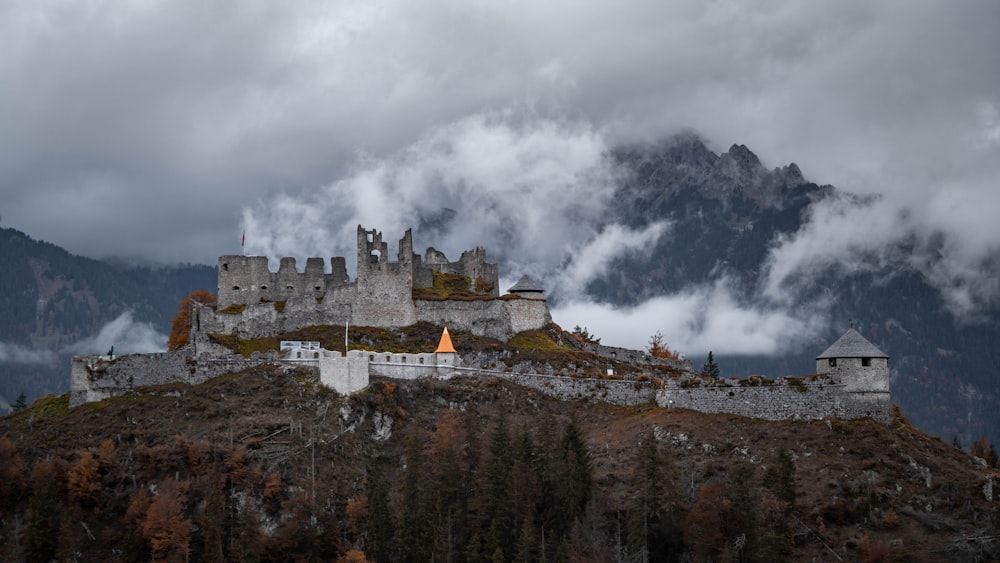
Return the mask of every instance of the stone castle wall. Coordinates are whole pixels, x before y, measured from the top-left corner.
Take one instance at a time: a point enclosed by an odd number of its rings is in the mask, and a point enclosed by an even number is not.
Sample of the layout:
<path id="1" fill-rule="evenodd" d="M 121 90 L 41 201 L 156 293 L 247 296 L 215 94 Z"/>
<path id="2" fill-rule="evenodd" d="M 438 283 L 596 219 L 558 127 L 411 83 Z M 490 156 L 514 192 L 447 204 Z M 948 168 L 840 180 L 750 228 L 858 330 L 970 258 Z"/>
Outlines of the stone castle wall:
<path id="1" fill-rule="evenodd" d="M 126 393 L 136 388 L 174 383 L 200 384 L 212 378 L 241 371 L 257 365 L 266 359 L 277 359 L 276 354 L 245 358 L 238 354 L 198 358 L 183 352 L 164 352 L 149 354 L 137 354 L 121 356 L 109 361 L 98 356 L 85 356 L 73 358 L 71 365 L 70 397 L 69 406 L 73 407 Z"/>
<path id="2" fill-rule="evenodd" d="M 662 408 L 681 408 L 707 413 L 726 413 L 768 420 L 838 418 L 848 419 L 871 418 L 886 423 L 892 420 L 889 394 L 849 392 L 845 385 L 828 376 L 809 378 L 708 380 L 684 378 L 664 380 L 655 385 L 649 381 L 580 378 L 533 373 L 496 371 L 462 366 L 456 354 L 406 354 L 350 350 L 346 357 L 336 351 L 322 350 L 318 352 L 296 352 L 281 359 L 276 352 L 245 358 L 237 354 L 194 356 L 181 352 L 123 356 L 109 362 L 97 357 L 78 357 L 73 360 L 70 395 L 70 407 L 121 395 L 139 387 L 176 383 L 199 384 L 211 378 L 240 371 L 266 362 L 304 365 L 318 368 L 322 383 L 342 394 L 354 393 L 367 387 L 372 376 L 411 380 L 428 377 L 445 379 L 457 376 L 498 378 L 521 385 L 562 400 L 586 400 L 628 406 L 655 403 Z"/>
<path id="3" fill-rule="evenodd" d="M 682 408 L 708 413 L 727 413 L 768 420 L 839 418 L 849 419 L 872 418 L 888 424 L 891 420 L 891 404 L 887 393 L 884 397 L 863 393 L 854 393 L 847 390 L 845 385 L 826 378 L 802 381 L 797 378 L 772 380 L 751 380 L 728 379 L 711 386 L 694 386 L 673 380 L 663 388 L 656 391 L 656 401 L 658 406 L 670 408 Z"/>
<path id="4" fill-rule="evenodd" d="M 552 321 L 545 300 L 520 300 L 513 298 L 476 301 L 433 301 L 413 299 L 413 287 L 430 287 L 433 283 L 433 272 L 460 274 L 469 277 L 470 290 L 476 291 L 476 282 L 487 285 L 486 296 L 498 297 L 498 266 L 486 262 L 485 250 L 480 247 L 463 253 L 458 262 L 450 262 L 443 253 L 428 247 L 425 260 L 413 253 L 411 231 L 407 230 L 400 241 L 395 262 L 388 259 L 389 248 L 379 231 L 363 229 L 359 224 L 357 234 L 357 279 L 353 282 L 348 278 L 343 257 L 331 259 L 332 274 L 324 273 L 325 262 L 320 258 L 308 258 L 305 273 L 297 273 L 294 258 L 282 258 L 278 272 L 269 272 L 267 257 L 223 256 L 219 261 L 217 310 L 199 307 L 192 338 L 198 338 L 197 333 L 235 334 L 247 338 L 271 336 L 310 326 L 350 324 L 386 328 L 408 326 L 420 321 L 427 321 L 485 336 L 506 340 L 520 331 L 541 328 Z"/>

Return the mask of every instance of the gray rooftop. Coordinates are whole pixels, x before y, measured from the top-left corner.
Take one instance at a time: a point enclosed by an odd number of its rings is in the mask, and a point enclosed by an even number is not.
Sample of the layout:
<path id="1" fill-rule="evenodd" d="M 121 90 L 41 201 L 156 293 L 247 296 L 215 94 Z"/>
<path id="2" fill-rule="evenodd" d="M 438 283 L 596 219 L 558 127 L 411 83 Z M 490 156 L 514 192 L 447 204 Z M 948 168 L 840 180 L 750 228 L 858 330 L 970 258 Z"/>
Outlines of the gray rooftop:
<path id="1" fill-rule="evenodd" d="M 861 335 L 857 330 L 851 328 L 820 355 L 815 359 L 842 358 L 857 358 L 861 357 L 880 358 L 887 358 L 889 357 Z"/>
<path id="2" fill-rule="evenodd" d="M 517 283 L 507 291 L 511 293 L 518 292 L 543 292 L 544 290 L 541 286 L 527 275 L 524 275 Z"/>

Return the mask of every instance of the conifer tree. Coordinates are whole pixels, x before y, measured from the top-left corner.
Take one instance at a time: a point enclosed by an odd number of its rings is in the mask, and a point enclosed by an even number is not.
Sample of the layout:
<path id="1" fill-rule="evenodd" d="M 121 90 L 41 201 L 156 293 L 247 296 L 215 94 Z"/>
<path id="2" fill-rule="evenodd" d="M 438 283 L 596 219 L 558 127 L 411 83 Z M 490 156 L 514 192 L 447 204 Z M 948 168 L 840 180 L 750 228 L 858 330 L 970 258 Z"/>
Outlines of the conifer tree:
<path id="1" fill-rule="evenodd" d="M 715 363 L 713 352 L 709 351 L 706 364 L 702 368 L 702 375 L 714 378 L 720 378 L 720 370 L 719 366 Z"/>

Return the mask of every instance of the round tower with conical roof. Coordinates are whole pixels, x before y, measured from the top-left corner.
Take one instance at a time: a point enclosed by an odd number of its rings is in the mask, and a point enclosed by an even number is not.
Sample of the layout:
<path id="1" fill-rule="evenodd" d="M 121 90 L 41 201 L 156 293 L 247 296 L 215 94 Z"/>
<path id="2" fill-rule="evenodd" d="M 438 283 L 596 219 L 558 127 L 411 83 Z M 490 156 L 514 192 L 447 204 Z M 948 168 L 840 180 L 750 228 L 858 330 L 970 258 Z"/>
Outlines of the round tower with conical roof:
<path id="1" fill-rule="evenodd" d="M 828 374 L 843 384 L 846 392 L 855 393 L 857 398 L 872 400 L 889 400 L 890 386 L 888 361 L 889 357 L 865 338 L 852 327 L 847 332 L 816 358 L 816 372 L 822 374 Z"/>

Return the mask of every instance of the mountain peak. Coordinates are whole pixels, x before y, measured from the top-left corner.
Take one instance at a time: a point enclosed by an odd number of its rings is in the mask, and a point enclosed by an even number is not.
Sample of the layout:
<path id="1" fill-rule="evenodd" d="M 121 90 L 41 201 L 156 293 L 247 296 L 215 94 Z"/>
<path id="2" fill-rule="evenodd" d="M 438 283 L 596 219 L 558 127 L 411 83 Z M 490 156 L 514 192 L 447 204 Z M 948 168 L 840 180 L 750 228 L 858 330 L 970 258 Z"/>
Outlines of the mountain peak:
<path id="1" fill-rule="evenodd" d="M 740 169 L 747 172 L 751 172 L 762 167 L 761 163 L 758 157 L 743 144 L 733 144 L 730 148 L 728 152 L 723 155 L 724 158 L 727 155 L 737 163 Z"/>

